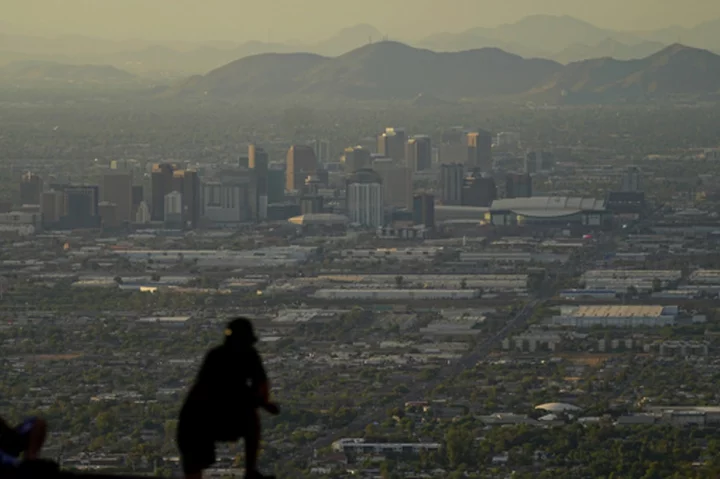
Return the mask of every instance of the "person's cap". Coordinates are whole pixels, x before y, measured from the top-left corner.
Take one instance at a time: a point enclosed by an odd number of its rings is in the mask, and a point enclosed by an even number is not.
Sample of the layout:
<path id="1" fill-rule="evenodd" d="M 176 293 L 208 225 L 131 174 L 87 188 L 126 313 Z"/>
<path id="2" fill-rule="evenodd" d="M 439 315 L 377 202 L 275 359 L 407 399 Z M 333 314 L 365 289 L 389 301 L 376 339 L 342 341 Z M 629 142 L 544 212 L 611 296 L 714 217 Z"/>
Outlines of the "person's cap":
<path id="1" fill-rule="evenodd" d="M 254 332 L 254 329 L 250 320 L 246 318 L 241 317 L 231 320 L 226 327 L 225 332 L 226 340 L 241 343 L 253 344 L 257 342 L 258 339 Z"/>

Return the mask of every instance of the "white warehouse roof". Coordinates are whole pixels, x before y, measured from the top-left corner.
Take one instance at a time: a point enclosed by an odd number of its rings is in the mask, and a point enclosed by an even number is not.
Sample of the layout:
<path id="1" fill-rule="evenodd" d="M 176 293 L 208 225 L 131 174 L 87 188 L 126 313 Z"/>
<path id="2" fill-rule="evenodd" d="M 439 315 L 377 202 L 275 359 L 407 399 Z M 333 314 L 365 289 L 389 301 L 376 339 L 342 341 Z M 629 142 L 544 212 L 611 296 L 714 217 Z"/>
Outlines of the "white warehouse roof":
<path id="1" fill-rule="evenodd" d="M 547 217 L 572 215 L 584 211 L 593 211 L 598 212 L 605 211 L 605 201 L 600 199 L 575 197 L 538 197 L 502 199 L 493 201 L 490 211 L 510 211 L 527 216 L 540 216 Z"/>

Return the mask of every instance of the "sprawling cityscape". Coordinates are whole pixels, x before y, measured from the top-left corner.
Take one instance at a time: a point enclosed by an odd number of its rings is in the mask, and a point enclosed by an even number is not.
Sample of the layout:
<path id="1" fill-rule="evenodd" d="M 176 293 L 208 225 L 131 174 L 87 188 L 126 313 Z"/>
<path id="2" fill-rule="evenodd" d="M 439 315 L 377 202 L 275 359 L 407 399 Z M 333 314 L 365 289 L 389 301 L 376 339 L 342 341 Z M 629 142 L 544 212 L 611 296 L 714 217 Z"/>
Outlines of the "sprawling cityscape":
<path id="1" fill-rule="evenodd" d="M 37 162 L 30 171 L 15 167 L 15 186 L 8 189 L 2 215 L 2 406 L 12 418 L 34 411 L 48 419 L 51 429 L 45 454 L 69 469 L 166 475 L 180 470 L 174 440 L 178 408 L 206 350 L 218 341 L 227 318 L 245 314 L 254 320 L 281 415 L 266 420 L 263 461 L 287 477 L 546 477 L 639 477 L 638 470 L 658 472 L 641 477 L 706 477 L 717 466 L 720 413 L 717 388 L 717 298 L 720 288 L 715 181 L 705 168 L 715 164 L 719 150 L 708 148 L 648 155 L 633 161 L 583 146 L 528 148 L 523 133 L 449 127 L 431 136 L 389 126 L 344 148 L 325 138 L 294 144 L 249 145 L 245 154 L 215 162 L 148 162 L 136 159 L 93 160 L 82 172 L 58 170 L 51 162 Z M 241 448 L 221 446 L 217 463 L 207 477 L 242 475 Z M 681 189 L 668 188 L 674 155 L 680 155 L 696 180 Z"/>
<path id="2" fill-rule="evenodd" d="M 174 3 L 106 0 L 107 12 L 92 2 L 37 0 L 37 19 L 31 21 L 24 1 L 0 22 L 0 476 L 15 479 L 92 479 L 158 477 L 259 479 L 261 471 L 285 479 L 701 479 L 720 478 L 720 54 L 720 20 L 690 25 L 691 0 L 670 19 L 639 12 L 632 1 L 615 20 L 600 18 L 597 5 L 588 3 L 586 19 L 514 11 L 509 5 L 484 3 L 484 15 L 472 15 L 456 0 L 420 8 L 406 0 L 384 1 L 383 12 L 315 0 L 296 9 L 225 0 L 225 19 L 189 1 L 173 15 L 156 6 Z M 229 322 L 253 328 L 271 390 L 265 398 L 261 370 L 239 378 L 258 362 L 254 350 L 207 381 L 228 382 L 228 389 L 198 386 L 211 348 L 243 339 Z M 210 431 L 245 428 L 239 442 L 217 442 L 215 460 L 192 464 L 193 447 L 180 446 L 189 398 L 212 408 L 183 435 L 213 441 Z M 259 465 L 248 440 L 256 434 L 257 417 L 238 414 L 228 391 L 249 390 L 262 422 Z M 532 0 L 537 11 L 579 13 L 576 2 Z M 343 18 L 369 22 L 367 11 L 378 17 L 380 30 L 365 23 L 329 32 Z M 492 13 L 515 23 L 470 27 Z M 66 21 L 49 18 L 63 3 Z M 631 11 L 645 27 L 629 28 Z"/>

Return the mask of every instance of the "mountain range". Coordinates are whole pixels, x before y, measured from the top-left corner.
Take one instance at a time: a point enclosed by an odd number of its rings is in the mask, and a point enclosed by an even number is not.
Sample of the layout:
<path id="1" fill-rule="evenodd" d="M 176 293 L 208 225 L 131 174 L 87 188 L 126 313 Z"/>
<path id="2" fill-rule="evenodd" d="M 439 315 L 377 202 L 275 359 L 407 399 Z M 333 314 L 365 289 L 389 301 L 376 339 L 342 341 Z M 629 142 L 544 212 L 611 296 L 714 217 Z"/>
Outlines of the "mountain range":
<path id="1" fill-rule="evenodd" d="M 422 95 L 441 101 L 456 101 L 468 99 L 516 99 L 551 102 L 584 102 L 641 101 L 649 99 L 715 95 L 720 89 L 720 57 L 710 51 L 674 44 L 644 58 L 635 60 L 619 60 L 604 58 L 575 62 L 565 65 L 551 60 L 528 59 L 494 48 L 487 48 L 455 52 L 438 52 L 416 48 L 397 42 L 385 41 L 364 46 L 337 57 L 326 57 L 310 53 L 265 54 L 242 58 L 201 76 L 195 76 L 167 89 L 165 95 L 200 96 L 221 99 L 278 99 L 302 96 L 321 96 L 327 98 L 366 100 L 416 99 Z"/>
<path id="2" fill-rule="evenodd" d="M 18 61 L 39 60 L 75 64 L 91 64 L 112 65 L 138 75 L 169 76 L 178 77 L 195 74 L 202 74 L 243 57 L 265 53 L 282 53 L 303 52 L 333 57 L 383 39 L 387 35 L 370 25 L 362 24 L 342 29 L 325 40 L 313 43 L 252 41 L 243 43 L 215 42 L 196 44 L 181 42 L 156 43 L 139 40 L 115 41 L 72 35 L 49 38 L 17 34 L 0 24 L 0 65 Z M 642 58 L 669 45 L 677 43 L 720 52 L 720 19 L 709 21 L 691 28 L 672 27 L 651 31 L 620 31 L 602 28 L 568 16 L 533 15 L 516 22 L 490 28 L 480 27 L 461 32 L 434 33 L 423 38 L 397 39 L 389 31 L 387 36 L 416 47 L 441 52 L 457 52 L 492 47 L 527 58 L 545 58 L 564 64 L 587 59 L 605 57 L 625 60 Z"/>

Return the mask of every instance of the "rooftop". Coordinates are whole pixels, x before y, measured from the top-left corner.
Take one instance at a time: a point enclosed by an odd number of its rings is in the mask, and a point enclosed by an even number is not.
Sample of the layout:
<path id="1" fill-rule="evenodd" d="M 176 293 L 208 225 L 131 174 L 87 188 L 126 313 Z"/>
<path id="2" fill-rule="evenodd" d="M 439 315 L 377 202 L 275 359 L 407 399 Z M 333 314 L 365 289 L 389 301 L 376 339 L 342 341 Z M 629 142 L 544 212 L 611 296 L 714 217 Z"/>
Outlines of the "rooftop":
<path id="1" fill-rule="evenodd" d="M 543 216 L 569 215 L 582 211 L 605 211 L 605 201 L 592 198 L 570 197 L 549 197 L 540 196 L 536 197 L 507 199 L 501 199 L 493 201 L 490 209 L 496 211 L 512 211 L 518 213 L 524 212 L 528 215 Z"/>
<path id="2" fill-rule="evenodd" d="M 660 305 L 626 305 L 622 306 L 616 305 L 603 305 L 599 306 L 589 305 L 584 305 L 577 308 L 572 315 L 577 317 L 656 317 L 665 315 L 671 312 L 668 308 Z"/>

